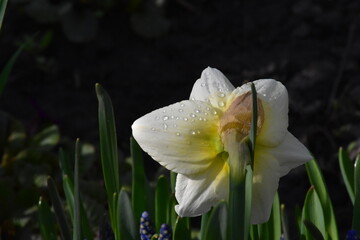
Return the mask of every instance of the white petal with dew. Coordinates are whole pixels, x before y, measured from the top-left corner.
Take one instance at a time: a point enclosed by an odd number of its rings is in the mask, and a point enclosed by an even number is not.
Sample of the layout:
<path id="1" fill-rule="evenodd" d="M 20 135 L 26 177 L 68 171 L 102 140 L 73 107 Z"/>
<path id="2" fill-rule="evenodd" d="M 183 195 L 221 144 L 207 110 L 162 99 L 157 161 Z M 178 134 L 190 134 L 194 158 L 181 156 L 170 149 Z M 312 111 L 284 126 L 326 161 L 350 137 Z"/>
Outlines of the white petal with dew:
<path id="1" fill-rule="evenodd" d="M 288 132 L 284 140 L 280 145 L 275 148 L 271 149 L 272 155 L 278 160 L 280 167 L 280 172 L 281 176 L 286 175 L 291 169 L 299 166 L 303 164 L 312 159 L 312 157 L 306 147 L 296 138 L 289 132 Z"/>
<path id="2" fill-rule="evenodd" d="M 193 217 L 201 215 L 205 213 L 220 200 L 227 200 L 228 197 L 229 175 L 228 163 L 219 157 L 212 160 L 212 163 L 207 170 L 198 174 L 187 176 L 180 174 L 177 175 L 175 194 L 178 204 L 174 207 L 179 216 L 184 217 Z"/>
<path id="3" fill-rule="evenodd" d="M 213 106 L 222 110 L 226 109 L 226 99 L 231 93 L 234 89 L 234 87 L 226 77 L 217 69 L 208 67 L 201 73 L 201 78 L 196 81 L 193 87 L 192 91 L 190 95 L 190 99 L 198 100 L 208 102 Z"/>
<path id="4" fill-rule="evenodd" d="M 284 139 L 287 133 L 288 121 L 288 94 L 286 89 L 284 85 L 280 82 L 276 81 L 272 79 L 262 79 L 254 81 L 255 88 L 256 88 L 258 99 L 260 99 L 264 112 L 264 122 L 258 137 L 257 138 L 257 142 L 263 145 L 270 146 L 276 146 L 281 143 Z M 237 97 L 242 95 L 247 92 L 251 91 L 250 84 L 245 84 L 232 91 L 234 92 L 229 96 L 228 101 L 230 104 Z"/>
<path id="5" fill-rule="evenodd" d="M 278 188 L 278 184 L 280 176 L 280 167 L 277 161 L 271 154 L 271 148 L 263 147 L 258 146 L 255 153 L 253 181 L 252 208 L 251 224 L 258 224 L 266 222 L 269 219 L 274 198 L 276 192 Z"/>
<path id="6" fill-rule="evenodd" d="M 222 113 L 218 110 L 214 110 L 210 104 L 199 101 L 183 101 L 154 111 L 136 120 L 132 125 L 133 135 L 136 140 L 144 151 L 148 153 L 152 158 L 168 169 L 175 172 L 183 174 L 193 174 L 204 170 L 211 164 L 211 160 L 218 155 L 222 150 L 222 146 L 220 138 L 218 135 L 218 126 L 219 118 Z"/>

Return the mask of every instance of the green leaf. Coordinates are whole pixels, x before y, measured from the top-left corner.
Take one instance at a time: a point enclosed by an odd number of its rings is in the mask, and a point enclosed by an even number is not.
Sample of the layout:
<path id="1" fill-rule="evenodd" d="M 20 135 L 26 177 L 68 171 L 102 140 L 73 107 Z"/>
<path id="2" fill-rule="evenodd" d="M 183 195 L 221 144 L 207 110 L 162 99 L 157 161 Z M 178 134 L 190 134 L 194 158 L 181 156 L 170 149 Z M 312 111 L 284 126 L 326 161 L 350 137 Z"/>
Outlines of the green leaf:
<path id="1" fill-rule="evenodd" d="M 354 166 L 346 151 L 346 150 L 341 147 L 340 146 L 339 153 L 339 157 L 338 155 L 340 168 L 343 179 L 352 204 L 354 204 L 355 197 L 354 190 Z"/>
<path id="2" fill-rule="evenodd" d="M 203 240 L 205 235 L 207 224 L 208 226 L 208 222 L 211 214 L 214 209 L 212 207 L 212 209 L 201 216 L 201 221 L 200 236 L 200 240 Z M 227 222 L 227 219 L 226 220 Z"/>
<path id="3" fill-rule="evenodd" d="M 79 146 L 79 139 L 76 140 L 75 149 L 75 157 L 74 178 L 74 218 L 73 223 L 74 227 L 73 232 L 73 240 L 81 240 L 81 224 L 80 220 L 81 218 L 80 207 L 80 203 L 79 182 L 79 157 L 80 153 Z"/>
<path id="4" fill-rule="evenodd" d="M 71 236 L 69 227 L 62 204 L 61 200 L 54 181 L 51 177 L 47 177 L 47 188 L 49 192 L 50 197 L 55 213 L 56 218 L 58 223 L 60 227 L 60 232 L 63 240 L 71 240 Z"/>
<path id="5" fill-rule="evenodd" d="M 252 104 L 252 115 L 251 126 L 249 135 L 250 143 L 250 150 L 251 164 L 253 170 L 254 164 L 254 158 L 256 142 L 257 125 L 258 115 L 257 95 L 256 89 L 254 83 L 251 83 Z"/>
<path id="6" fill-rule="evenodd" d="M 2 24 L 4 18 L 5 12 L 8 0 L 0 0 L 0 31 L 2 27 Z"/>
<path id="7" fill-rule="evenodd" d="M 12 69 L 16 61 L 16 60 L 24 48 L 26 44 L 27 43 L 23 43 L 18 49 L 11 57 L 3 69 L 0 73 L 0 95 L 1 95 L 4 89 L 11 72 Z M 1 11 L 4 10 L 5 12 L 5 8 L 3 5 L 4 9 L 0 9 L 0 27 L 1 29 L 1 21 L 2 21 L 1 17 L 2 13 Z M 1 0 L 1 5 L 5 4 L 6 5 L 7 0 Z"/>
<path id="8" fill-rule="evenodd" d="M 173 240 L 191 240 L 191 235 L 189 218 L 182 218 L 178 217 L 175 223 L 175 225 L 173 233 Z"/>
<path id="9" fill-rule="evenodd" d="M 175 189 L 176 183 L 177 173 L 173 172 L 172 170 L 170 173 L 171 187 L 172 193 L 175 193 Z"/>
<path id="10" fill-rule="evenodd" d="M 352 228 L 358 232 L 360 232 L 360 154 L 358 154 L 355 163 L 356 161 L 355 174 L 355 197 L 353 213 Z"/>
<path id="11" fill-rule="evenodd" d="M 168 209 L 167 223 L 174 228 L 175 224 L 176 224 L 177 218 L 178 216 L 175 210 L 175 205 L 177 205 L 177 201 L 176 200 L 175 195 L 173 192 L 169 198 Z"/>
<path id="12" fill-rule="evenodd" d="M 305 164 L 307 172 L 310 182 L 315 188 L 320 201 L 324 212 L 325 226 L 326 231 L 329 236 L 332 240 L 337 240 L 339 239 L 337 226 L 334 212 L 330 197 L 327 190 L 325 182 L 320 169 L 315 160 L 313 159 Z"/>
<path id="13" fill-rule="evenodd" d="M 99 125 L 100 139 L 100 145 L 102 166 L 106 190 L 107 191 L 109 210 L 111 223 L 114 230 L 115 216 L 116 212 L 113 208 L 114 205 L 113 200 L 113 194 L 119 192 L 120 188 L 118 153 L 117 144 L 117 140 L 115 124 L 114 114 L 111 100 L 109 96 L 106 91 L 102 88 L 100 84 L 96 84 L 96 91 L 99 105 L 98 110 Z"/>
<path id="14" fill-rule="evenodd" d="M 44 240 L 53 240 L 57 238 L 56 234 L 55 223 L 53 217 L 53 215 L 47 202 L 41 197 L 40 197 L 38 205 L 39 222 L 41 233 L 42 236 Z"/>
<path id="15" fill-rule="evenodd" d="M 168 214 L 169 196 L 170 196 L 169 191 L 169 185 L 167 180 L 162 174 L 158 179 L 155 192 L 155 213 L 156 211 L 155 218 L 155 225 L 157 230 L 160 229 L 161 225 L 165 223 L 168 224 L 167 219 Z"/>
<path id="16" fill-rule="evenodd" d="M 140 147 L 134 138 L 131 138 L 130 141 L 132 161 L 132 206 L 134 213 L 135 219 L 140 219 L 142 213 L 147 209 L 146 204 L 147 206 L 147 201 L 148 195 L 146 192 L 147 187 L 146 185 L 147 181 L 144 169 L 143 157 L 142 156 L 142 151 Z"/>
<path id="17" fill-rule="evenodd" d="M 229 240 L 235 240 L 239 239 L 243 240 L 247 240 L 249 236 L 250 225 L 251 209 L 252 185 L 252 170 L 250 166 L 246 166 L 246 173 L 244 181 L 238 183 L 230 177 L 230 182 L 229 211 L 228 218 L 229 216 L 228 237 Z M 230 176 L 232 170 L 230 168 Z"/>
<path id="18" fill-rule="evenodd" d="M 302 212 L 298 204 L 297 206 L 296 204 L 295 208 L 295 212 L 296 224 L 297 230 L 300 236 L 303 236 L 302 231 L 301 233 L 302 225 Z M 301 237 L 300 239 L 302 239 Z"/>
<path id="19" fill-rule="evenodd" d="M 284 238 L 283 240 L 290 240 L 289 235 L 289 228 L 287 215 L 285 209 L 285 205 L 283 204 L 281 204 L 281 218 L 282 230 Z"/>
<path id="20" fill-rule="evenodd" d="M 211 212 L 204 231 L 202 237 L 201 235 L 201 240 L 226 240 L 226 236 L 227 232 L 226 233 L 227 225 L 227 205 L 225 201 L 220 201 L 214 208 Z"/>
<path id="21" fill-rule="evenodd" d="M 325 236 L 325 229 L 324 214 L 322 206 L 316 191 L 315 191 L 314 187 L 311 187 L 308 192 L 305 199 L 302 215 L 302 222 L 306 221 L 311 221 L 314 225 L 320 232 L 322 236 Z M 305 229 L 303 225 L 302 227 L 302 231 L 305 235 L 307 240 L 318 239 L 312 237 L 314 233 L 308 229 Z"/>
<path id="22" fill-rule="evenodd" d="M 271 214 L 269 220 L 265 223 L 260 225 L 260 231 L 261 231 L 260 235 L 260 239 L 263 240 L 267 240 L 280 239 L 281 235 L 281 227 L 280 210 L 280 206 L 278 193 L 276 193 L 272 207 Z"/>
<path id="23" fill-rule="evenodd" d="M 137 229 L 135 225 L 135 222 L 130 200 L 130 199 L 127 192 L 123 189 L 120 192 L 117 203 L 117 221 L 119 228 L 119 240 L 131 240 L 140 239 L 137 235 Z"/>
<path id="24" fill-rule="evenodd" d="M 310 221 L 305 219 L 303 222 L 307 229 L 309 233 L 309 235 L 311 235 L 311 238 L 310 236 L 306 238 L 307 239 L 324 240 L 324 238 L 322 234 L 318 228 Z"/>

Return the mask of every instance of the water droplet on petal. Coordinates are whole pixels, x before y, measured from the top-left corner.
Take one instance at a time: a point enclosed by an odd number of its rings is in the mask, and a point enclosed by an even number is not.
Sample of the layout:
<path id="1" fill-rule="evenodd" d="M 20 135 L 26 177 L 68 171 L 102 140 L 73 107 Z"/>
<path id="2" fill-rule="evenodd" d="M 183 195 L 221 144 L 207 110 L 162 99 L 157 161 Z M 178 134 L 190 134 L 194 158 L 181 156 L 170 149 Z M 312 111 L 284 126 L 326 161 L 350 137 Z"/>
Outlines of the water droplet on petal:
<path id="1" fill-rule="evenodd" d="M 189 100 L 195 101 L 195 98 L 193 97 Z"/>
<path id="2" fill-rule="evenodd" d="M 155 131 L 155 128 L 153 127 L 150 129 L 153 131 Z"/>
<path id="3" fill-rule="evenodd" d="M 219 92 L 218 95 L 220 98 L 224 98 L 225 96 L 225 94 L 221 92 Z"/>
<path id="4" fill-rule="evenodd" d="M 213 112 L 213 115 L 217 115 L 217 111 L 215 109 Z"/>
<path id="5" fill-rule="evenodd" d="M 168 125 L 164 123 L 163 126 L 163 127 L 165 131 L 168 127 Z"/>
<path id="6" fill-rule="evenodd" d="M 185 119 L 183 120 L 188 121 L 188 118 L 186 117 L 183 118 Z"/>
<path id="7" fill-rule="evenodd" d="M 160 118 L 161 117 L 157 116 L 156 115 L 155 120 L 159 120 Z"/>
<path id="8" fill-rule="evenodd" d="M 163 120 L 165 121 L 169 119 L 169 117 L 167 116 L 163 116 Z"/>
<path id="9" fill-rule="evenodd" d="M 195 111 L 196 113 L 200 113 L 200 110 L 196 109 Z"/>
<path id="10" fill-rule="evenodd" d="M 205 118 L 202 120 L 206 122 L 208 120 Z"/>
<path id="11" fill-rule="evenodd" d="M 208 84 L 205 83 L 201 83 L 201 86 L 204 87 Z"/>
<path id="12" fill-rule="evenodd" d="M 224 107 L 225 105 L 223 101 L 219 101 L 218 104 L 220 107 Z"/>
<path id="13" fill-rule="evenodd" d="M 192 113 L 192 114 L 189 115 L 193 118 L 197 117 L 196 116 L 196 115 Z"/>
<path id="14" fill-rule="evenodd" d="M 208 107 L 205 108 L 207 109 L 205 110 L 210 111 L 210 108 Z"/>
<path id="15" fill-rule="evenodd" d="M 203 120 L 200 116 L 199 119 L 199 121 L 202 121 Z"/>
<path id="16" fill-rule="evenodd" d="M 173 115 L 171 115 L 171 119 L 174 119 L 176 117 Z"/>
<path id="17" fill-rule="evenodd" d="M 182 103 L 179 105 L 182 107 L 186 106 Z"/>
<path id="18" fill-rule="evenodd" d="M 196 131 L 195 130 L 191 130 L 190 134 L 191 132 L 191 135 L 196 135 Z"/>
<path id="19" fill-rule="evenodd" d="M 181 135 L 180 132 L 176 132 L 176 135 L 179 136 Z"/>
<path id="20" fill-rule="evenodd" d="M 177 124 L 172 125 L 176 128 L 177 126 Z"/>
<path id="21" fill-rule="evenodd" d="M 203 114 L 208 115 L 208 113 L 206 112 Z"/>
<path id="22" fill-rule="evenodd" d="M 179 120 L 181 118 L 178 116 L 177 115 L 176 120 Z"/>
<path id="23" fill-rule="evenodd" d="M 183 112 L 183 109 L 180 109 L 177 111 L 182 112 Z"/>

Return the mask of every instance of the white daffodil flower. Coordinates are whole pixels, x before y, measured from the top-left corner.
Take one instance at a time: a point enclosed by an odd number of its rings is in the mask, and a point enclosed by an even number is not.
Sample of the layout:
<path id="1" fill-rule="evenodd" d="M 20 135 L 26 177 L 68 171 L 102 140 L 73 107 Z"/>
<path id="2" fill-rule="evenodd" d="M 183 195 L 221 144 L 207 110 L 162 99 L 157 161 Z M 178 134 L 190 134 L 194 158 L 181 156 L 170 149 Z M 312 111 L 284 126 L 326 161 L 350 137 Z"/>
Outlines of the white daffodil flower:
<path id="1" fill-rule="evenodd" d="M 236 152 L 240 147 L 241 140 L 249 134 L 251 122 L 251 88 L 249 83 L 235 89 L 229 81 L 219 70 L 209 67 L 203 71 L 200 79 L 195 82 L 189 100 L 182 101 L 154 111 L 136 120 L 132 125 L 133 135 L 144 151 L 166 168 L 177 173 L 175 194 L 178 202 L 175 209 L 179 216 L 197 216 L 205 213 L 221 199 L 228 200 L 229 186 L 229 171 L 228 158 L 240 156 Z M 279 178 L 285 175 L 292 169 L 310 160 L 311 156 L 305 146 L 301 143 L 287 130 L 288 124 L 288 97 L 286 88 L 279 82 L 271 79 L 254 80 L 258 98 L 258 126 L 253 175 L 252 215 L 251 220 L 253 224 L 266 222 L 270 216 L 273 199 L 278 187 Z"/>

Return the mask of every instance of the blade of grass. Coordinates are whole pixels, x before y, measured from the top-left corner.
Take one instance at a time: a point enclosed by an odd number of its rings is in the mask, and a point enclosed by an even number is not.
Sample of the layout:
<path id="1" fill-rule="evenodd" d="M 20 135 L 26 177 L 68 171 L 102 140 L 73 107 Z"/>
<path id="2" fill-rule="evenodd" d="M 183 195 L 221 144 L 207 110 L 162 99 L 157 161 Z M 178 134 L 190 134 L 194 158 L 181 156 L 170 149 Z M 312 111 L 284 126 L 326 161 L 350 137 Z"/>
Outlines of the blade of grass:
<path id="1" fill-rule="evenodd" d="M 324 240 L 324 238 L 320 230 L 310 221 L 305 219 L 303 222 L 307 230 L 311 236 L 311 238 L 309 237 L 305 238 L 308 240 L 309 239 L 320 240 Z"/>
<path id="2" fill-rule="evenodd" d="M 214 208 L 211 212 L 204 231 L 203 230 L 203 235 L 201 236 L 201 240 L 226 240 L 227 217 L 227 206 L 225 201 L 220 201 Z"/>
<path id="3" fill-rule="evenodd" d="M 325 227 L 324 212 L 320 201 L 316 191 L 315 190 L 313 186 L 312 186 L 307 193 L 304 204 L 302 215 L 302 222 L 306 221 L 311 221 L 311 222 L 320 232 L 322 236 L 325 236 Z M 305 235 L 307 240 L 318 239 L 313 237 L 314 233 L 311 230 L 314 228 L 309 229 L 307 228 L 305 229 L 303 224 L 302 227 L 302 231 Z M 316 234 L 315 237 L 317 236 Z"/>
<path id="4" fill-rule="evenodd" d="M 157 230 L 160 229 L 161 225 L 165 223 L 168 224 L 167 219 L 168 212 L 169 198 L 169 185 L 167 180 L 162 174 L 158 179 L 155 192 L 155 213 L 156 211 L 155 218 L 155 225 Z"/>
<path id="5" fill-rule="evenodd" d="M 74 216 L 73 227 L 74 225 L 73 234 L 73 239 L 76 240 L 81 240 L 81 229 L 80 218 L 81 220 L 80 211 L 80 203 L 79 184 L 79 153 L 80 155 L 79 148 L 79 139 L 77 139 L 75 145 L 75 158 L 74 177 Z"/>
<path id="6" fill-rule="evenodd" d="M 113 194 L 119 192 L 120 188 L 119 170 L 117 142 L 116 129 L 115 125 L 114 114 L 112 104 L 110 97 L 100 84 L 96 84 L 96 92 L 98 100 L 99 107 L 98 108 L 99 128 L 100 136 L 100 145 L 102 166 L 106 190 L 107 192 L 108 202 L 110 218 L 113 229 L 115 228 L 114 223 L 116 222 L 115 218 L 116 214 L 114 207 L 113 198 Z"/>
<path id="7" fill-rule="evenodd" d="M 358 232 L 359 234 L 360 230 L 360 154 L 358 154 L 355 163 L 356 161 L 355 172 L 355 184 L 354 182 L 355 188 L 355 197 L 353 213 L 352 228 Z"/>
<path id="8" fill-rule="evenodd" d="M 323 209 L 324 213 L 325 225 L 326 231 L 329 236 L 332 240 L 338 240 L 339 238 L 337 226 L 334 212 L 330 197 L 328 193 L 324 179 L 320 169 L 318 165 L 314 159 L 305 164 L 307 172 L 310 182 L 315 188 Z"/>
<path id="9" fill-rule="evenodd" d="M 173 240 L 191 240 L 191 235 L 189 218 L 185 217 L 186 218 L 182 218 L 178 217 L 176 221 L 173 233 Z"/>
<path id="10" fill-rule="evenodd" d="M 140 219 L 142 213 L 147 209 L 146 205 L 147 201 L 147 196 L 146 191 L 147 187 L 146 185 L 147 181 L 144 169 L 143 157 L 142 156 L 142 151 L 136 140 L 132 137 L 130 141 L 132 161 L 132 207 L 134 211 L 135 219 Z"/>
<path id="11" fill-rule="evenodd" d="M 285 209 L 285 205 L 283 204 L 281 204 L 281 220 L 283 236 L 284 236 L 283 240 L 290 240 L 289 235 L 289 228 L 287 216 Z"/>
<path id="12" fill-rule="evenodd" d="M 0 0 L 0 30 L 1 30 L 4 17 L 7 4 L 8 0 Z"/>
<path id="13" fill-rule="evenodd" d="M 44 240 L 52 240 L 57 238 L 56 233 L 55 224 L 52 213 L 49 206 L 45 200 L 41 197 L 40 197 L 38 205 L 39 222 L 41 233 L 42 236 Z"/>
<path id="14" fill-rule="evenodd" d="M 133 212 L 131 206 L 131 202 L 127 192 L 123 189 L 122 189 L 118 197 L 117 206 L 117 221 L 119 228 L 118 233 L 119 231 L 119 240 L 132 240 L 139 239 L 138 235 L 137 234 Z"/>
<path id="15" fill-rule="evenodd" d="M 61 202 L 59 194 L 57 190 L 56 185 L 54 181 L 51 177 L 48 177 L 47 182 L 47 187 L 55 213 L 56 218 L 60 228 L 60 232 L 63 240 L 71 240 L 71 236 L 68 222 L 67 221 L 63 207 Z"/>
<path id="16" fill-rule="evenodd" d="M 340 168 L 343 179 L 352 204 L 354 204 L 355 197 L 354 190 L 354 165 L 348 155 L 346 151 L 346 150 L 341 147 L 340 146 L 339 152 L 339 156 L 338 156 Z"/>

